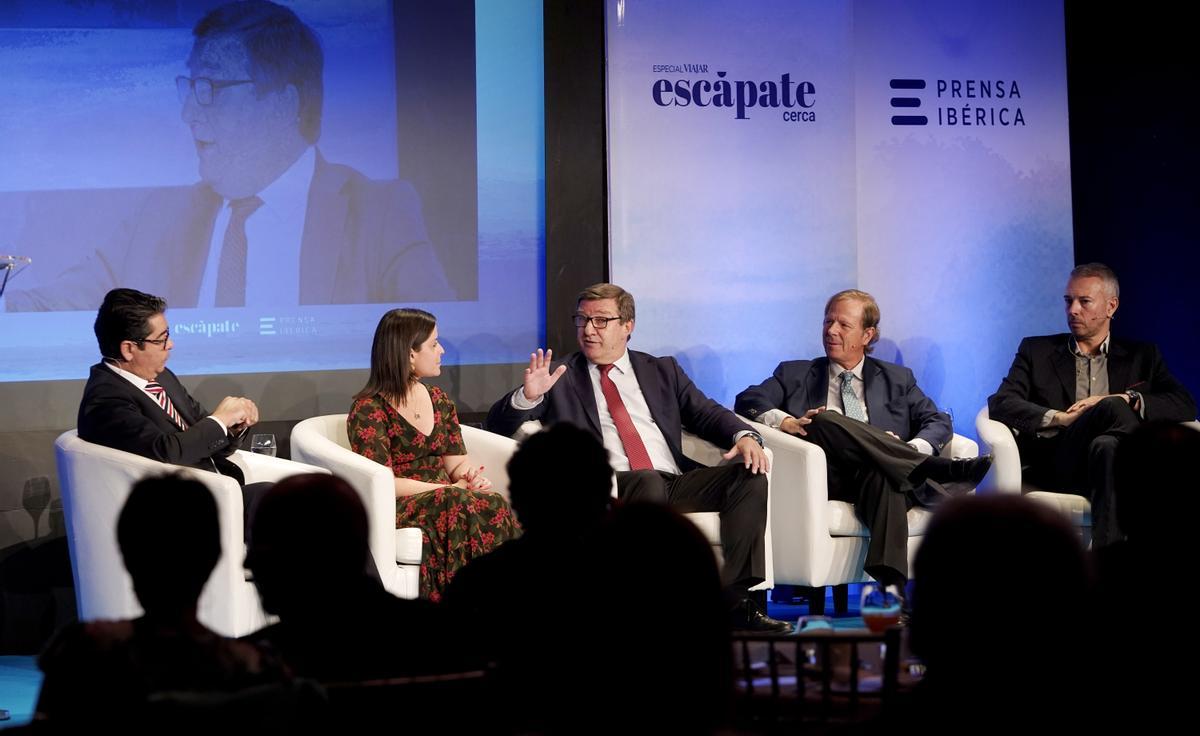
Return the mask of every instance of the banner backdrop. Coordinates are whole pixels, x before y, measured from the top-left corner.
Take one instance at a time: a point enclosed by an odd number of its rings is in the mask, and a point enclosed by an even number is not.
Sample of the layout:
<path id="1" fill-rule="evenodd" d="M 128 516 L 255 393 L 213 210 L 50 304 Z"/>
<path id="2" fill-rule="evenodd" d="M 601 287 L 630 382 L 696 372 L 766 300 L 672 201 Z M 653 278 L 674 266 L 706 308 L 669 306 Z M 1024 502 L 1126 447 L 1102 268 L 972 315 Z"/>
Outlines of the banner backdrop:
<path id="1" fill-rule="evenodd" d="M 1063 10 L 1056 3 L 886 1 L 808 2 L 769 0 L 742 3 L 610 0 L 607 9 L 612 279 L 635 294 L 640 314 L 630 347 L 658 354 L 675 354 L 701 388 L 729 406 L 736 392 L 767 377 L 779 361 L 820 356 L 823 307 L 828 295 L 848 287 L 874 293 L 884 314 L 874 356 L 911 366 L 923 388 L 939 405 L 954 412 L 957 431 L 974 436 L 973 415 L 999 383 L 1022 335 L 1064 330 L 1060 293 L 1073 260 Z"/>

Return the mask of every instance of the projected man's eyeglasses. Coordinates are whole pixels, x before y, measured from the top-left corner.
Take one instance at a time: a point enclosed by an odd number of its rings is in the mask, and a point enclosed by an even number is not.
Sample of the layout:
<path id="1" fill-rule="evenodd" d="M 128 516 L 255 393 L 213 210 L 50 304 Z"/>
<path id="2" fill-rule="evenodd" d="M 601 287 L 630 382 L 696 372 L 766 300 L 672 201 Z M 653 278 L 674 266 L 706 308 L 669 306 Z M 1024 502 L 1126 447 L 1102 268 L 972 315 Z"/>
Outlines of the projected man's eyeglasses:
<path id="1" fill-rule="evenodd" d="M 203 77 L 193 78 L 181 75 L 176 77 L 177 92 L 181 103 L 185 103 L 189 95 L 194 93 L 196 101 L 201 106 L 212 105 L 216 91 L 229 87 L 253 83 L 254 80 L 215 80 Z"/>

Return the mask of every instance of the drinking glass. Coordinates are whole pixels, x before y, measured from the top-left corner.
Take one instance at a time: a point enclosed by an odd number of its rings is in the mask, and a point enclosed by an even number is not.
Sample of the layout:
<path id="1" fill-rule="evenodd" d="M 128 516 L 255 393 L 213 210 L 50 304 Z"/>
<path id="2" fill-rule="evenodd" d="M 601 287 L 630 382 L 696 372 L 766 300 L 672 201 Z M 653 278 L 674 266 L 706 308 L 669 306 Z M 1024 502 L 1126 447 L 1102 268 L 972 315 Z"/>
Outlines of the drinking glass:
<path id="1" fill-rule="evenodd" d="M 251 451 L 255 453 L 264 454 L 274 457 L 278 453 L 274 434 L 253 434 L 251 441 Z"/>

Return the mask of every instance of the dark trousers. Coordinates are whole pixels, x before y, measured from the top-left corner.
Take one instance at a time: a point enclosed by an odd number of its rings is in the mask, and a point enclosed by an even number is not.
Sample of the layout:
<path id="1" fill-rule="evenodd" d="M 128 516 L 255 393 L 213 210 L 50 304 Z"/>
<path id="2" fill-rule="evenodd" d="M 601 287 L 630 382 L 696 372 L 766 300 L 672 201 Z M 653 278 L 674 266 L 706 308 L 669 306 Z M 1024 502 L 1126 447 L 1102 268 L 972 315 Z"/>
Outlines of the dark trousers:
<path id="1" fill-rule="evenodd" d="M 1100 401 L 1055 436 L 1034 439 L 1031 447 L 1033 456 L 1032 468 L 1035 481 L 1059 490 L 1083 495 L 1089 499 L 1091 506 L 1093 547 L 1101 547 L 1123 539 L 1116 518 L 1113 461 L 1120 439 L 1137 428 L 1141 420 L 1126 401 L 1117 397 L 1110 397 Z"/>
<path id="2" fill-rule="evenodd" d="M 721 576 L 728 593 L 737 600 L 747 597 L 749 588 L 765 579 L 765 534 L 767 511 L 767 477 L 762 474 L 753 474 L 740 463 L 701 468 L 679 475 L 653 470 L 617 472 L 618 496 L 626 502 L 652 502 L 668 505 L 682 513 L 715 511 L 720 513 L 720 530 L 724 560 Z"/>
<path id="3" fill-rule="evenodd" d="M 864 570 L 883 584 L 903 584 L 908 578 L 907 555 L 908 533 L 907 512 L 916 501 L 914 484 L 909 477 L 928 457 L 883 431 L 866 423 L 848 418 L 836 412 L 823 412 L 814 416 L 803 438 L 822 448 L 826 456 L 830 499 L 853 503 L 858 517 L 870 532 Z M 921 490 L 926 493 L 930 487 L 941 489 L 935 483 L 922 484 Z"/>
<path id="4" fill-rule="evenodd" d="M 273 487 L 274 483 L 265 481 L 242 485 L 243 503 L 244 541 L 249 544 L 251 533 L 251 525 L 260 499 Z"/>

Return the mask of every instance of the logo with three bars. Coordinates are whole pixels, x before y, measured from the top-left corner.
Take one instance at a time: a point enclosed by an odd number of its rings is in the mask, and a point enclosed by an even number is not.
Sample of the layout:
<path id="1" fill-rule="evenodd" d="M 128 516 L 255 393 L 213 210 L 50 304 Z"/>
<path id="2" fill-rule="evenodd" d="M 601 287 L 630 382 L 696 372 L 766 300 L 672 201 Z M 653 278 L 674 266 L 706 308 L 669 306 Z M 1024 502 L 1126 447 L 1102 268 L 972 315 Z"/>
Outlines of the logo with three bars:
<path id="1" fill-rule="evenodd" d="M 926 82 L 922 79 L 890 79 L 890 86 L 894 95 L 898 95 L 906 93 L 913 94 L 917 91 L 926 89 Z M 892 108 L 897 111 L 917 111 L 921 106 L 922 102 L 920 97 L 912 96 L 892 96 L 890 102 Z M 908 113 L 904 114 L 892 114 L 891 123 L 896 126 L 923 126 L 928 124 L 928 118 L 924 115 Z"/>

